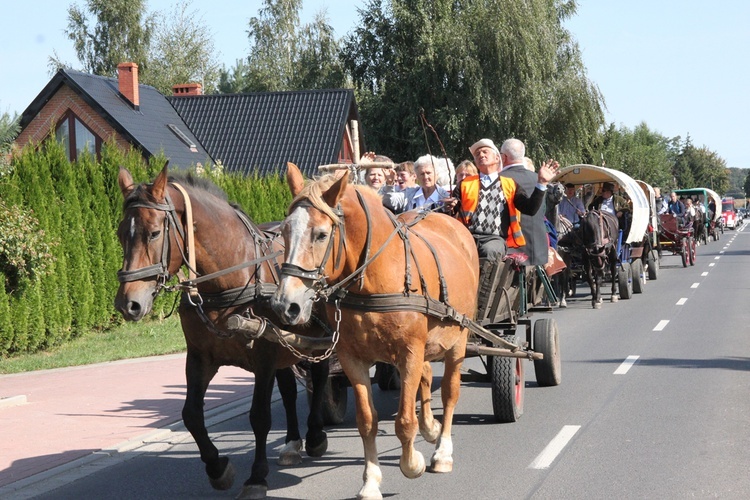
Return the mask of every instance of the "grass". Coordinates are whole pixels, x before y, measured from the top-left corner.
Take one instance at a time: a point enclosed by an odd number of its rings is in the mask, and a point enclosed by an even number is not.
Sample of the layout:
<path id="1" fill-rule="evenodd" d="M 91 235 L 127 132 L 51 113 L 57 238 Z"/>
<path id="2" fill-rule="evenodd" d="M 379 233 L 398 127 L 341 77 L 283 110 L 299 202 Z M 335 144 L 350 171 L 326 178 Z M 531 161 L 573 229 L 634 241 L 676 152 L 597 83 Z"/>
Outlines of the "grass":
<path id="1" fill-rule="evenodd" d="M 83 365 L 119 360 L 183 352 L 185 351 L 185 342 L 177 315 L 167 319 L 124 324 L 105 331 L 92 331 L 63 345 L 55 347 L 43 352 L 20 355 L 8 358 L 0 358 L 0 374 L 6 374 Z"/>

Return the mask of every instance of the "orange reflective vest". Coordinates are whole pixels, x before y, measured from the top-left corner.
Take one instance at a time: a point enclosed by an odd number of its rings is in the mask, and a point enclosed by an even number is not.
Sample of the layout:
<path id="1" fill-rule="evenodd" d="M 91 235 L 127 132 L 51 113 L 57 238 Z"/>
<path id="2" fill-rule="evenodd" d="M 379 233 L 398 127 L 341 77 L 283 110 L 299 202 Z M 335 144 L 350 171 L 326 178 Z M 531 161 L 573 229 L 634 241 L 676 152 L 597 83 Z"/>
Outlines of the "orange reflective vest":
<path id="1" fill-rule="evenodd" d="M 508 211 L 510 222 L 506 237 L 506 245 L 510 248 L 518 248 L 526 244 L 521 228 L 520 219 L 521 214 L 515 207 L 514 199 L 516 191 L 516 183 L 513 179 L 506 177 L 499 177 L 506 201 L 506 208 Z M 478 175 L 474 175 L 466 178 L 461 183 L 461 211 L 458 217 L 467 227 L 471 224 L 471 219 L 475 212 L 478 205 L 481 183 Z"/>

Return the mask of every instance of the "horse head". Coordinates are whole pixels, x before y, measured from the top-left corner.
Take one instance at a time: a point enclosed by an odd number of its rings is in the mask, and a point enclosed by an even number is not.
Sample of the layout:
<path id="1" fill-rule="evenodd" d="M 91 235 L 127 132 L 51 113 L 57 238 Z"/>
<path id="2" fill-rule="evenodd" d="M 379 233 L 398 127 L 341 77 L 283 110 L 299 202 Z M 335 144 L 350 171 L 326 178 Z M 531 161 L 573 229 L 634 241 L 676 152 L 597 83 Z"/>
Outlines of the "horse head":
<path id="1" fill-rule="evenodd" d="M 117 273 L 120 284 L 115 300 L 115 306 L 126 320 L 138 321 L 151 311 L 154 297 L 170 276 L 178 271 L 182 261 L 179 255 L 170 255 L 170 238 L 176 238 L 177 234 L 170 234 L 168 209 L 171 204 L 167 200 L 167 168 L 166 166 L 151 184 L 143 184 L 136 186 L 130 173 L 125 168 L 119 168 L 118 183 L 124 199 L 123 218 L 119 226 L 117 234 L 123 249 L 124 257 L 122 269 Z"/>
<path id="2" fill-rule="evenodd" d="M 565 190 L 564 185 L 560 182 L 556 182 L 548 184 L 546 194 L 546 202 L 548 208 L 559 205 L 565 195 Z"/>
<path id="3" fill-rule="evenodd" d="M 272 300 L 272 308 L 284 323 L 294 325 L 309 321 L 318 292 L 335 273 L 335 263 L 340 259 L 343 245 L 343 215 L 339 212 L 338 207 L 346 191 L 349 181 L 349 171 L 345 172 L 342 176 L 329 175 L 305 186 L 300 170 L 293 163 L 287 163 L 287 180 L 292 193 L 295 197 L 281 226 L 281 230 L 285 245 L 285 259 L 281 271 L 282 277 L 277 291 Z M 337 238 L 340 245 L 334 245 Z"/>

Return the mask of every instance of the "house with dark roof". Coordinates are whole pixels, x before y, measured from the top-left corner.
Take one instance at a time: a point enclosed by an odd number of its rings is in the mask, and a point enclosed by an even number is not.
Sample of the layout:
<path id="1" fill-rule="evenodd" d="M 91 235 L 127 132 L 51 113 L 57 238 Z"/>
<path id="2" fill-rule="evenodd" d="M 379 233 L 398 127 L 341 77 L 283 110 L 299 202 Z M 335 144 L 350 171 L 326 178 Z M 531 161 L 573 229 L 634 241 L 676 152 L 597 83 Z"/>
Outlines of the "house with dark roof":
<path id="1" fill-rule="evenodd" d="M 21 147 L 42 142 L 52 133 L 64 144 L 72 161 L 83 151 L 99 154 L 102 143 L 113 138 L 123 150 L 134 146 L 147 159 L 162 152 L 168 159 L 170 168 L 185 169 L 194 166 L 220 162 L 226 171 L 263 175 L 284 170 L 287 160 L 297 164 L 307 176 L 316 175 L 318 165 L 341 162 L 350 163 L 358 157 L 362 140 L 358 125 L 358 111 L 352 89 L 342 89 L 220 95 L 202 95 L 200 84 L 175 85 L 172 96 L 164 96 L 153 87 L 138 83 L 138 66 L 132 62 L 118 65 L 118 78 L 103 77 L 61 68 L 21 115 L 21 130 L 15 144 Z"/>

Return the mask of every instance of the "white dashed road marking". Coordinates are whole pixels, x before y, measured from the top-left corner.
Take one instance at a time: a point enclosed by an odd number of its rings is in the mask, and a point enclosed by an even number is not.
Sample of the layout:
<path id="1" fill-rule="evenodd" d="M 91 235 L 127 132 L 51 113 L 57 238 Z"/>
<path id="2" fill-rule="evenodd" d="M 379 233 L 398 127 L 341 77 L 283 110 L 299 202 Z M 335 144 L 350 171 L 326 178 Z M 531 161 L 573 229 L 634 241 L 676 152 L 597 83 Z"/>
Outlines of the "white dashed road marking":
<path id="1" fill-rule="evenodd" d="M 704 272 L 700 275 L 703 276 L 708 276 L 709 273 L 708 272 Z"/>
<path id="2" fill-rule="evenodd" d="M 580 425 L 566 425 L 561 430 L 528 467 L 532 469 L 547 469 L 581 427 Z"/>
<path id="3" fill-rule="evenodd" d="M 715 263 L 711 263 L 710 262 L 709 267 L 714 267 L 715 265 Z"/>
<path id="4" fill-rule="evenodd" d="M 676 305 L 684 305 L 687 301 L 689 299 L 685 298 L 682 298 L 677 301 Z"/>
<path id="5" fill-rule="evenodd" d="M 691 285 L 691 289 L 696 289 L 701 284 L 699 283 L 694 283 Z"/>
<path id="6" fill-rule="evenodd" d="M 626 359 L 613 373 L 615 375 L 622 375 L 626 374 L 639 358 L 639 355 L 629 355 Z"/>
<path id="7" fill-rule="evenodd" d="M 654 327 L 653 331 L 660 331 L 664 330 L 664 329 L 669 322 L 669 320 L 662 320 Z"/>

